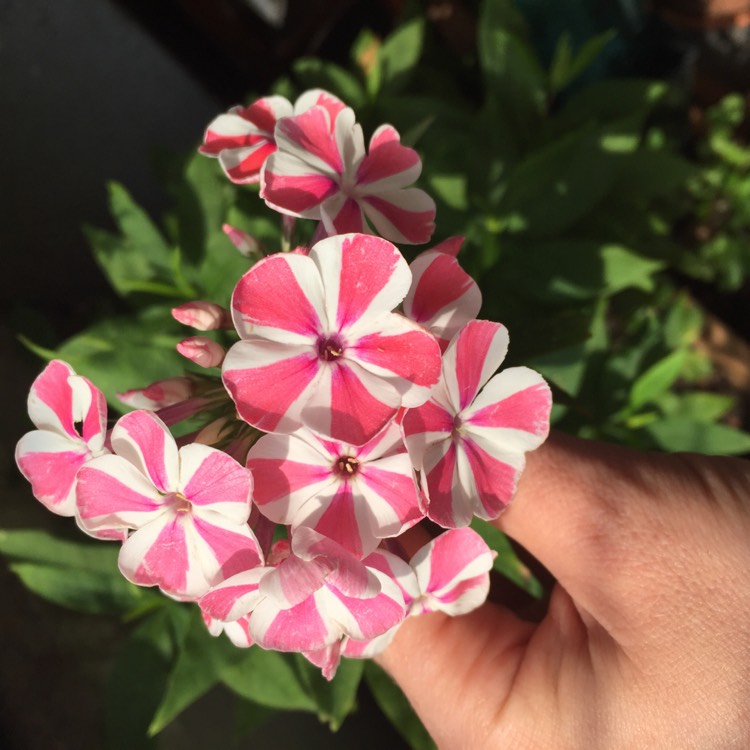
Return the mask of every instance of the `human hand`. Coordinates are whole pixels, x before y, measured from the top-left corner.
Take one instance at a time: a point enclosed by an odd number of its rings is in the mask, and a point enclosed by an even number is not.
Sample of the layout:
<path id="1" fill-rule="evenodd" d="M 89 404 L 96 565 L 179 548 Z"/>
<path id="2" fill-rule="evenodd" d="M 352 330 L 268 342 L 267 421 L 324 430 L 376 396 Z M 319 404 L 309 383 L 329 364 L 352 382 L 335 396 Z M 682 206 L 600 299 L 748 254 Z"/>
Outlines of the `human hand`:
<path id="1" fill-rule="evenodd" d="M 407 620 L 379 662 L 400 685 L 441 750 L 464 748 L 576 748 L 603 750 L 626 748 L 750 748 L 750 461 L 683 454 L 650 454 L 556 434 L 529 458 L 516 498 L 496 524 L 537 558 L 557 580 L 545 615 L 538 624 L 522 619 L 507 607 L 491 603 L 457 619 L 435 613 Z"/>

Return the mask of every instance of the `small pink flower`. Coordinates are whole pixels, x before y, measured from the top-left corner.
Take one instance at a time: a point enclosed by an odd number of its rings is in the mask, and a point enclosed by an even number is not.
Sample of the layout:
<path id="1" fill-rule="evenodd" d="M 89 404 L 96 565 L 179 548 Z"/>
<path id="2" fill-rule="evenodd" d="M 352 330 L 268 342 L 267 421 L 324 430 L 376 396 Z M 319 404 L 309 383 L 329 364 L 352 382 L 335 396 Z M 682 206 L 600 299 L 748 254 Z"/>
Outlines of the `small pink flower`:
<path id="1" fill-rule="evenodd" d="M 415 571 L 420 594 L 410 605 L 410 614 L 415 615 L 425 612 L 441 611 L 452 616 L 468 613 L 483 604 L 489 591 L 489 573 L 496 555 L 476 532 L 468 528 L 447 530 L 421 548 L 411 559 L 410 564 Z"/>
<path id="2" fill-rule="evenodd" d="M 309 90 L 299 97 L 294 106 L 284 97 L 272 96 L 259 99 L 247 107 L 235 106 L 226 113 L 218 116 L 208 125 L 204 138 L 204 143 L 198 150 L 204 155 L 218 158 L 221 166 L 228 178 L 234 183 L 245 184 L 258 182 L 260 169 L 265 161 L 276 149 L 274 137 L 275 125 L 279 119 L 303 112 L 311 107 L 318 106 L 325 108 L 333 118 L 345 105 L 334 96 L 321 90 Z"/>
<path id="3" fill-rule="evenodd" d="M 223 582 L 201 598 L 200 605 L 206 614 L 218 620 L 231 622 L 245 616 L 249 617 L 249 631 L 254 641 L 264 648 L 282 651 L 314 652 L 331 646 L 345 637 L 368 641 L 388 631 L 403 619 L 405 611 L 400 589 L 389 577 L 376 569 L 368 567 L 334 542 L 308 528 L 299 528 L 292 540 L 292 552 L 275 567 L 247 571 Z"/>
<path id="4" fill-rule="evenodd" d="M 416 151 L 401 144 L 399 133 L 390 125 L 380 126 L 373 135 L 366 155 L 361 126 L 356 123 L 354 113 L 349 107 L 336 114 L 335 121 L 325 108 L 314 107 L 301 114 L 279 120 L 275 132 L 277 151 L 268 158 L 261 173 L 261 196 L 271 208 L 285 214 L 321 221 L 328 235 L 370 231 L 370 223 L 381 236 L 394 242 L 416 244 L 427 242 L 434 231 L 435 203 L 423 190 L 409 187 L 421 174 L 421 161 Z"/>
<path id="5" fill-rule="evenodd" d="M 462 237 L 454 237 L 417 256 L 410 266 L 413 278 L 411 287 L 404 300 L 403 309 L 405 315 L 428 328 L 436 336 L 443 352 L 456 333 L 479 313 L 483 301 L 478 285 L 459 265 L 455 257 L 463 241 Z"/>
<path id="6" fill-rule="evenodd" d="M 322 439 L 304 429 L 290 435 L 264 435 L 249 451 L 247 464 L 256 480 L 255 503 L 263 514 L 277 523 L 298 527 L 307 526 L 332 539 L 360 558 L 372 552 L 383 538 L 396 536 L 423 518 L 412 466 L 404 446 L 399 425 L 394 422 L 369 442 L 359 447 Z"/>
<path id="7" fill-rule="evenodd" d="M 113 455 L 102 456 L 89 462 L 79 473 L 77 496 L 80 522 L 84 528 L 93 531 L 118 525 L 134 530 L 122 546 L 119 559 L 120 569 L 128 580 L 143 586 L 158 586 L 166 593 L 178 599 L 195 599 L 227 576 L 262 564 L 258 543 L 248 525 L 252 479 L 248 471 L 225 453 L 200 444 L 191 444 L 179 449 L 163 422 L 150 411 L 134 411 L 121 418 L 112 431 Z"/>
<path id="8" fill-rule="evenodd" d="M 78 469 L 94 457 L 107 453 L 105 446 L 107 409 L 104 395 L 88 379 L 77 375 L 67 363 L 53 359 L 35 380 L 28 396 L 28 410 L 31 420 L 38 429 L 23 436 L 17 445 L 15 456 L 20 471 L 32 485 L 32 492 L 49 510 L 63 516 L 75 516 L 75 480 Z"/>
<path id="9" fill-rule="evenodd" d="M 243 420 L 267 432 L 292 432 L 304 425 L 319 434 L 353 445 L 363 445 L 393 419 L 402 406 L 423 404 L 440 375 L 439 348 L 433 336 L 407 318 L 392 312 L 408 290 L 411 278 L 406 262 L 393 244 L 373 236 L 352 234 L 328 238 L 315 245 L 308 256 L 280 253 L 260 261 L 239 281 L 232 298 L 234 321 L 241 339 L 227 352 L 222 376 Z"/>
<path id="10" fill-rule="evenodd" d="M 415 467 L 421 472 L 428 499 L 427 515 L 443 527 L 467 526 L 474 514 L 487 520 L 497 517 L 513 497 L 517 482 L 525 463 L 525 453 L 539 446 L 548 434 L 551 397 L 549 388 L 540 375 L 526 367 L 513 367 L 491 377 L 504 359 L 508 345 L 508 332 L 501 324 L 480 320 L 470 322 L 454 337 L 443 356 L 442 377 L 427 403 L 406 413 L 403 423 L 407 447 Z"/>

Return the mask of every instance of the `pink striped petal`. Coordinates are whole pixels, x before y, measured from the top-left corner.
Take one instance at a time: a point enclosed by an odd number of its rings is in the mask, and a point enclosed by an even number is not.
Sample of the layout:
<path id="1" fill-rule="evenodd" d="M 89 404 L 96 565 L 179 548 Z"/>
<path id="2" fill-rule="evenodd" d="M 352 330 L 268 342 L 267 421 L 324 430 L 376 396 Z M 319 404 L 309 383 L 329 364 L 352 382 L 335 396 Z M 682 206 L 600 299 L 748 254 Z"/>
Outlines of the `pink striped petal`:
<path id="1" fill-rule="evenodd" d="M 140 410 L 129 413 L 119 419 L 112 431 L 111 440 L 113 451 L 127 460 L 145 476 L 149 478 L 157 489 L 164 493 L 174 492 L 177 486 L 178 474 L 178 456 L 176 443 L 165 425 L 153 412 Z"/>
<path id="2" fill-rule="evenodd" d="M 391 243 L 373 236 L 357 234 L 349 234 L 327 238 L 317 243 L 310 251 L 310 257 L 318 268 L 324 285 L 328 321 L 337 331 L 344 332 L 363 318 L 375 318 L 394 309 L 401 301 L 409 289 L 411 274 L 402 255 Z"/>
<path id="3" fill-rule="evenodd" d="M 401 401 L 400 395 L 394 387 L 386 381 L 366 371 L 354 362 L 350 363 L 343 360 L 320 369 L 321 376 L 318 386 L 302 409 L 301 418 L 308 428 L 322 435 L 354 445 L 361 445 L 374 437 L 397 414 Z"/>
<path id="4" fill-rule="evenodd" d="M 429 448 L 424 457 L 423 475 L 427 492 L 427 515 L 432 520 L 445 528 L 451 528 L 468 526 L 474 513 L 475 495 L 475 486 L 466 455 L 458 444 L 450 439 Z"/>
<path id="5" fill-rule="evenodd" d="M 414 571 L 410 564 L 394 554 L 382 549 L 378 549 L 362 561 L 370 568 L 378 570 L 386 575 L 396 583 L 401 592 L 403 600 L 407 609 L 411 606 L 412 602 L 420 596 L 420 588 Z"/>
<path id="6" fill-rule="evenodd" d="M 337 116 L 346 106 L 340 99 L 329 92 L 322 89 L 312 89 L 302 93 L 297 99 L 294 104 L 294 114 L 297 115 L 315 106 L 320 106 L 327 110 L 329 114 L 330 121 L 335 122 Z"/>
<path id="7" fill-rule="evenodd" d="M 152 383 L 144 389 L 133 389 L 117 394 L 118 400 L 134 409 L 147 409 L 153 411 L 185 401 L 193 395 L 194 389 L 193 381 L 186 377 L 173 377 Z"/>
<path id="8" fill-rule="evenodd" d="M 232 307 L 235 325 L 241 337 L 253 335 L 284 343 L 297 344 L 315 341 L 324 328 L 323 287 L 315 264 L 308 257 L 294 254 L 276 254 L 257 263 L 241 279 L 233 292 Z"/>
<path id="9" fill-rule="evenodd" d="M 332 131 L 331 115 L 324 107 L 313 107 L 298 115 L 282 119 L 277 123 L 274 135 L 277 147 L 282 150 L 296 154 L 302 161 L 314 169 L 329 174 L 341 174 L 344 169 L 344 164 Z M 337 115 L 335 128 L 354 120 L 353 111 L 345 109 Z M 270 165 L 268 171 L 274 171 Z"/>
<path id="10" fill-rule="evenodd" d="M 290 346 L 253 337 L 235 344 L 228 352 L 223 365 L 223 381 L 233 400 L 242 419 L 264 431 L 292 432 L 302 426 L 300 413 L 309 393 L 315 393 L 317 383 L 323 371 L 316 353 L 310 346 Z"/>
<path id="11" fill-rule="evenodd" d="M 203 619 L 210 634 L 216 637 L 222 633 L 225 633 L 234 646 L 238 648 L 249 648 L 254 642 L 249 630 L 249 617 L 243 617 L 231 622 L 222 622 L 212 619 L 203 612 Z"/>
<path id="12" fill-rule="evenodd" d="M 208 590 L 209 586 L 200 569 L 191 564 L 185 525 L 182 517 L 166 512 L 161 517 L 137 530 L 124 543 L 121 549 L 118 562 L 120 570 L 125 577 L 133 583 L 143 586 L 157 586 L 166 593 L 178 599 L 197 598 Z"/>
<path id="13" fill-rule="evenodd" d="M 440 348 L 434 336 L 417 324 L 398 314 L 391 314 L 379 319 L 376 332 L 365 333 L 363 324 L 357 327 L 358 336 L 346 350 L 346 356 L 370 372 L 388 380 L 400 392 L 402 405 L 408 407 L 420 406 L 428 399 L 441 374 Z"/>
<path id="14" fill-rule="evenodd" d="M 269 207 L 283 214 L 311 219 L 321 219 L 321 205 L 327 200 L 338 193 L 340 188 L 336 179 L 328 174 L 319 174 L 309 171 L 309 167 L 297 156 L 277 152 L 268 158 L 261 172 L 261 196 Z"/>
<path id="15" fill-rule="evenodd" d="M 180 468 L 178 490 L 192 504 L 220 513 L 237 524 L 243 524 L 248 520 L 250 509 L 250 497 L 253 485 L 251 473 L 231 457 L 222 451 L 196 443 L 180 448 L 179 454 Z"/>
<path id="16" fill-rule="evenodd" d="M 426 612 L 440 610 L 453 616 L 467 613 L 485 602 L 489 589 L 489 574 L 495 555 L 477 533 L 470 529 L 451 529 L 441 534 L 419 550 L 411 560 L 422 594 L 421 609 Z"/>
<path id="17" fill-rule="evenodd" d="M 332 680 L 336 673 L 340 663 L 342 644 L 342 640 L 338 640 L 333 643 L 321 649 L 310 651 L 302 652 L 302 654 L 308 661 L 321 669 L 322 674 L 326 680 Z"/>
<path id="18" fill-rule="evenodd" d="M 451 436 L 454 426 L 454 415 L 442 405 L 432 399 L 419 407 L 407 410 L 403 419 L 403 426 L 406 445 L 413 465 L 418 470 L 423 469 L 423 458 L 428 448 L 436 444 L 442 443 Z"/>
<path id="19" fill-rule="evenodd" d="M 320 442 L 311 436 L 304 438 L 298 433 L 291 435 L 265 435 L 256 442 L 248 453 L 247 465 L 254 477 L 256 486 L 254 500 L 265 516 L 278 523 L 291 524 L 303 505 L 337 481 L 332 473 L 330 457 L 322 451 Z"/>
<path id="20" fill-rule="evenodd" d="M 549 432 L 549 418 L 552 400 L 550 388 L 539 374 L 525 367 L 516 367 L 507 369 L 493 377 L 487 384 L 471 406 L 463 415 L 464 420 L 473 430 L 478 427 L 514 430 L 530 434 L 529 445 L 525 450 L 537 447 Z"/>
<path id="21" fill-rule="evenodd" d="M 388 192 L 406 187 L 412 183 L 419 177 L 422 167 L 421 161 L 416 151 L 400 143 L 398 133 L 388 124 L 377 129 L 370 140 L 369 154 L 362 160 L 355 177 L 359 186 L 366 185 L 368 192 Z"/>
<path id="22" fill-rule="evenodd" d="M 478 314 L 481 307 L 482 297 L 477 284 L 459 265 L 456 259 L 444 251 L 434 248 L 433 250 L 420 254 L 410 266 L 413 276 L 412 286 L 404 301 L 403 311 L 406 316 L 424 325 L 431 330 L 434 335 L 441 339 L 441 348 L 445 349 L 449 341 L 461 328 Z"/>
<path id="23" fill-rule="evenodd" d="M 312 651 L 324 648 L 337 640 L 340 636 L 340 631 L 335 625 L 322 617 L 315 596 L 310 596 L 298 605 L 288 609 L 280 609 L 271 598 L 263 599 L 254 609 L 250 617 L 250 632 L 254 640 L 263 648 L 281 651 Z"/>
<path id="24" fill-rule="evenodd" d="M 267 158 L 276 151 L 275 143 L 260 136 L 254 144 L 239 148 L 227 148 L 218 155 L 220 166 L 230 181 L 236 184 L 254 184 L 260 180 L 260 172 Z"/>
<path id="25" fill-rule="evenodd" d="M 75 513 L 75 481 L 78 470 L 92 455 L 80 439 L 76 442 L 67 437 L 48 430 L 39 430 L 26 433 L 17 444 L 15 456 L 16 462 L 22 474 L 31 483 L 34 496 L 50 510 L 59 515 L 72 517 Z"/>
<path id="26" fill-rule="evenodd" d="M 426 252 L 440 252 L 455 257 L 458 255 L 465 240 L 465 236 L 451 236 L 434 246 L 431 251 Z"/>
<path id="27" fill-rule="evenodd" d="M 467 408 L 482 387 L 501 364 L 507 352 L 509 339 L 507 329 L 499 323 L 482 320 L 475 320 L 469 322 L 452 340 L 443 357 L 443 375 L 451 402 L 456 412 L 460 412 Z"/>
<path id="28" fill-rule="evenodd" d="M 98 529 L 122 526 L 138 528 L 154 520 L 167 511 L 167 500 L 139 470 L 123 457 L 114 455 L 105 455 L 92 460 L 82 467 L 78 475 L 77 498 L 78 512 L 81 523 L 87 530 L 94 531 Z"/>
<path id="29" fill-rule="evenodd" d="M 284 609 L 295 607 L 309 598 L 324 585 L 328 571 L 326 567 L 318 564 L 314 560 L 304 560 L 295 555 L 290 555 L 275 568 L 267 573 L 261 581 L 259 591 L 263 596 L 271 598 L 278 607 Z"/>
<path id="30" fill-rule="evenodd" d="M 368 231 L 363 212 L 358 202 L 342 193 L 338 193 L 325 200 L 321 205 L 320 218 L 329 236 L 348 233 L 363 233 Z"/>
<path id="31" fill-rule="evenodd" d="M 390 192 L 366 195 L 361 198 L 361 205 L 367 218 L 382 237 L 397 243 L 414 244 L 422 244 L 428 242 L 435 229 L 435 219 L 436 209 L 434 201 L 422 190 L 415 188 L 409 188 Z"/>
<path id="32" fill-rule="evenodd" d="M 271 568 L 256 567 L 231 576 L 213 587 L 201 597 L 199 603 L 202 611 L 212 618 L 225 623 L 237 620 L 249 614 L 260 600 L 259 586 L 260 580 Z"/>
<path id="33" fill-rule="evenodd" d="M 200 551 L 194 549 L 190 552 L 193 564 L 201 566 L 205 578 L 209 585 L 214 585 L 220 581 L 247 570 L 260 566 L 263 562 L 260 548 L 253 533 L 246 524 L 237 525 L 223 515 L 210 511 L 196 509 L 190 518 L 196 540 L 207 548 Z"/>

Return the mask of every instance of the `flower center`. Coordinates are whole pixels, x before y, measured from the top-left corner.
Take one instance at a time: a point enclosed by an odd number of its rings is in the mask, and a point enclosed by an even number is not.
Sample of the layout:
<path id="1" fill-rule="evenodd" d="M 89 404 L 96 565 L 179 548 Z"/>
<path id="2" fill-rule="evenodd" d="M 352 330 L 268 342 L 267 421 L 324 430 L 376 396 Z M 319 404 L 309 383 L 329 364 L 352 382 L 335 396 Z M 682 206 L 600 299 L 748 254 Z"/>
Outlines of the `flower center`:
<path id="1" fill-rule="evenodd" d="M 338 335 L 333 335 L 326 337 L 320 337 L 317 344 L 318 354 L 319 358 L 327 362 L 331 362 L 336 360 L 341 357 L 344 351 L 344 343 Z"/>
<path id="2" fill-rule="evenodd" d="M 187 513 L 191 512 L 192 508 L 192 503 L 180 493 L 174 493 L 172 497 L 173 503 L 173 508 L 174 512 L 179 513 Z"/>
<path id="3" fill-rule="evenodd" d="M 359 469 L 359 462 L 355 457 L 349 456 L 341 456 L 334 462 L 334 471 L 341 477 L 345 479 L 354 476 Z"/>

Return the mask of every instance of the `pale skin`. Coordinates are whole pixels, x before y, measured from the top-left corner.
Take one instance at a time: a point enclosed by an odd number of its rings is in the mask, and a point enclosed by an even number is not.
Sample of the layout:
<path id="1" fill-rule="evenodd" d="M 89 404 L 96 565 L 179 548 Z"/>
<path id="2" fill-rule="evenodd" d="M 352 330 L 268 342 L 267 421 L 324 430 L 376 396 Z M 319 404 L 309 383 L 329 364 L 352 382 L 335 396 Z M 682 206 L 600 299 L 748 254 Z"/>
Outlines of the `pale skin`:
<path id="1" fill-rule="evenodd" d="M 610 750 L 651 748 L 670 750 L 750 748 L 750 461 L 685 454 L 647 454 L 557 434 L 530 456 L 514 502 L 496 523 L 547 568 L 557 581 L 546 613 L 538 623 L 522 619 L 506 606 L 490 603 L 463 617 L 451 618 L 438 613 L 408 619 L 379 661 L 400 685 L 441 750 L 500 748 Z"/>

